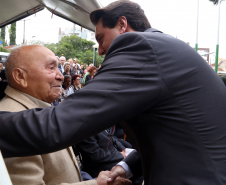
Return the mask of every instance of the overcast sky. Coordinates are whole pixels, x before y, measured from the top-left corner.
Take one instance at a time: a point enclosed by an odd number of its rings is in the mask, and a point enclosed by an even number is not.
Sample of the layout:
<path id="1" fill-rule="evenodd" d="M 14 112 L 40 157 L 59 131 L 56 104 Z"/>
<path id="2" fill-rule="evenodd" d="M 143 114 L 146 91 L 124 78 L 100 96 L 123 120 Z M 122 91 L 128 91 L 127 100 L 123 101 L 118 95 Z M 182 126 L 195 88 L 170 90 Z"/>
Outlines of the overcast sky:
<path id="1" fill-rule="evenodd" d="M 151 26 L 155 28 L 180 39 L 189 44 L 193 47 L 195 47 L 196 37 L 197 0 L 133 0 L 140 4 L 148 18 L 151 24 Z M 58 35 L 59 27 L 68 27 L 73 25 L 73 24 L 56 16 L 51 17 L 51 13 L 46 10 L 26 18 L 26 39 L 30 39 L 33 37 L 34 40 L 39 40 L 47 42 L 58 42 Z M 199 0 L 199 32 L 198 43 L 199 47 L 206 48 L 210 48 L 210 52 L 215 52 L 216 48 L 217 39 L 218 19 L 218 7 L 208 0 Z M 219 57 L 226 58 L 226 1 L 221 2 L 221 14 L 219 42 Z M 17 44 L 22 43 L 23 37 L 23 21 L 20 21 L 17 25 Z M 103 5 L 109 4 L 113 0 L 100 0 Z M 214 54 L 212 54 L 212 58 L 214 58 Z"/>

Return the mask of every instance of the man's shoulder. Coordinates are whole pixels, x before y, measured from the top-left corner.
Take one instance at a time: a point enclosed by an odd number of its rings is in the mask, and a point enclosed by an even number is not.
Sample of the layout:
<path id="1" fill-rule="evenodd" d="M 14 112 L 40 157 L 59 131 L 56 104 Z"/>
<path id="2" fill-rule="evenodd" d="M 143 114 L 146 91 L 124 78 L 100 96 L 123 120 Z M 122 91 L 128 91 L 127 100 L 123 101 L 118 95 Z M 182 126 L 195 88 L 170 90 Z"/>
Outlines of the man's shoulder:
<path id="1" fill-rule="evenodd" d="M 9 96 L 5 96 L 0 103 L 0 111 L 3 111 L 16 112 L 24 110 L 26 110 L 26 107 L 24 106 L 20 103 L 16 101 L 10 97 Z"/>
<path id="2" fill-rule="evenodd" d="M 21 92 L 20 91 L 13 88 L 9 86 L 8 85 L 5 91 L 6 96 L 4 97 L 0 103 L 0 109 L 1 111 L 5 111 L 16 112 L 24 110 L 31 108 L 35 108 L 36 106 L 34 102 L 33 102 Z"/>

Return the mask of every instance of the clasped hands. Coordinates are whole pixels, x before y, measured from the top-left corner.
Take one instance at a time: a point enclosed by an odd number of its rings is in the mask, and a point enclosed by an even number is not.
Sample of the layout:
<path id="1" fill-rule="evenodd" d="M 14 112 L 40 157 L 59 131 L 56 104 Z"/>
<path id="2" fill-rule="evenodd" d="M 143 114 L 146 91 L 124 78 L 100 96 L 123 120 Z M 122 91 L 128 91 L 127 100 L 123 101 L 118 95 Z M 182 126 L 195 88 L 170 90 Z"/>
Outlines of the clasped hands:
<path id="1" fill-rule="evenodd" d="M 114 167 L 113 167 L 111 171 L 104 171 L 100 172 L 97 178 L 97 181 L 98 185 L 132 185 L 132 182 L 128 179 L 125 178 L 126 174 L 125 170 L 120 166 L 116 166 Z"/>

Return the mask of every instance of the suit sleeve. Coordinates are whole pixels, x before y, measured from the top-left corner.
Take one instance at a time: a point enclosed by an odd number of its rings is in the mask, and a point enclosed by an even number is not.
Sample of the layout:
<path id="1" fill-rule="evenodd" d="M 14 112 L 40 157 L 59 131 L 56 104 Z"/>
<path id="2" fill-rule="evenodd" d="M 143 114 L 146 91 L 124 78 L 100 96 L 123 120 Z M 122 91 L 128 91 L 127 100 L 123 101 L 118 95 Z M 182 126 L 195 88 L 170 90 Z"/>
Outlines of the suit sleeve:
<path id="1" fill-rule="evenodd" d="M 121 150 L 122 152 L 125 148 L 121 142 L 119 141 L 117 137 L 112 137 L 112 140 L 113 144 L 117 150 L 121 152 Z"/>
<path id="2" fill-rule="evenodd" d="M 141 157 L 140 159 L 139 153 L 135 150 L 133 151 L 125 158 L 123 160 L 129 167 L 134 177 L 138 177 L 142 176 L 143 173 L 142 172 Z"/>
<path id="3" fill-rule="evenodd" d="M 15 113 L 4 112 L 0 112 L 0 121 L 1 125 L 0 134 L 0 147 L 4 157 L 19 156 L 46 153 L 52 152 L 78 143 L 85 139 L 122 121 L 134 118 L 141 113 L 149 109 L 156 103 L 161 92 L 162 80 L 159 69 L 158 60 L 154 50 L 150 44 L 143 37 L 136 33 L 125 33 L 115 39 L 108 51 L 102 66 L 95 78 L 79 91 L 71 95 L 56 107 L 42 109 L 38 108 Z"/>

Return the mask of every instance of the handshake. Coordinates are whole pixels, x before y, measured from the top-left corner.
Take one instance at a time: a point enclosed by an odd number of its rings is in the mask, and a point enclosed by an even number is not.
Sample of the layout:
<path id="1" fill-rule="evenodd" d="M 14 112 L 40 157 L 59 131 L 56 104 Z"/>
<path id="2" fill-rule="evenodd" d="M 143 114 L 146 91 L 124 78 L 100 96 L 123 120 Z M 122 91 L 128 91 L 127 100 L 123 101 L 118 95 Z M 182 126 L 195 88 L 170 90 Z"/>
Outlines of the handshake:
<path id="1" fill-rule="evenodd" d="M 97 180 L 97 184 L 100 185 L 132 185 L 132 182 L 128 179 L 125 178 L 126 174 L 125 170 L 120 166 L 116 166 L 112 168 L 111 171 L 104 171 L 100 172 L 96 180 Z"/>

